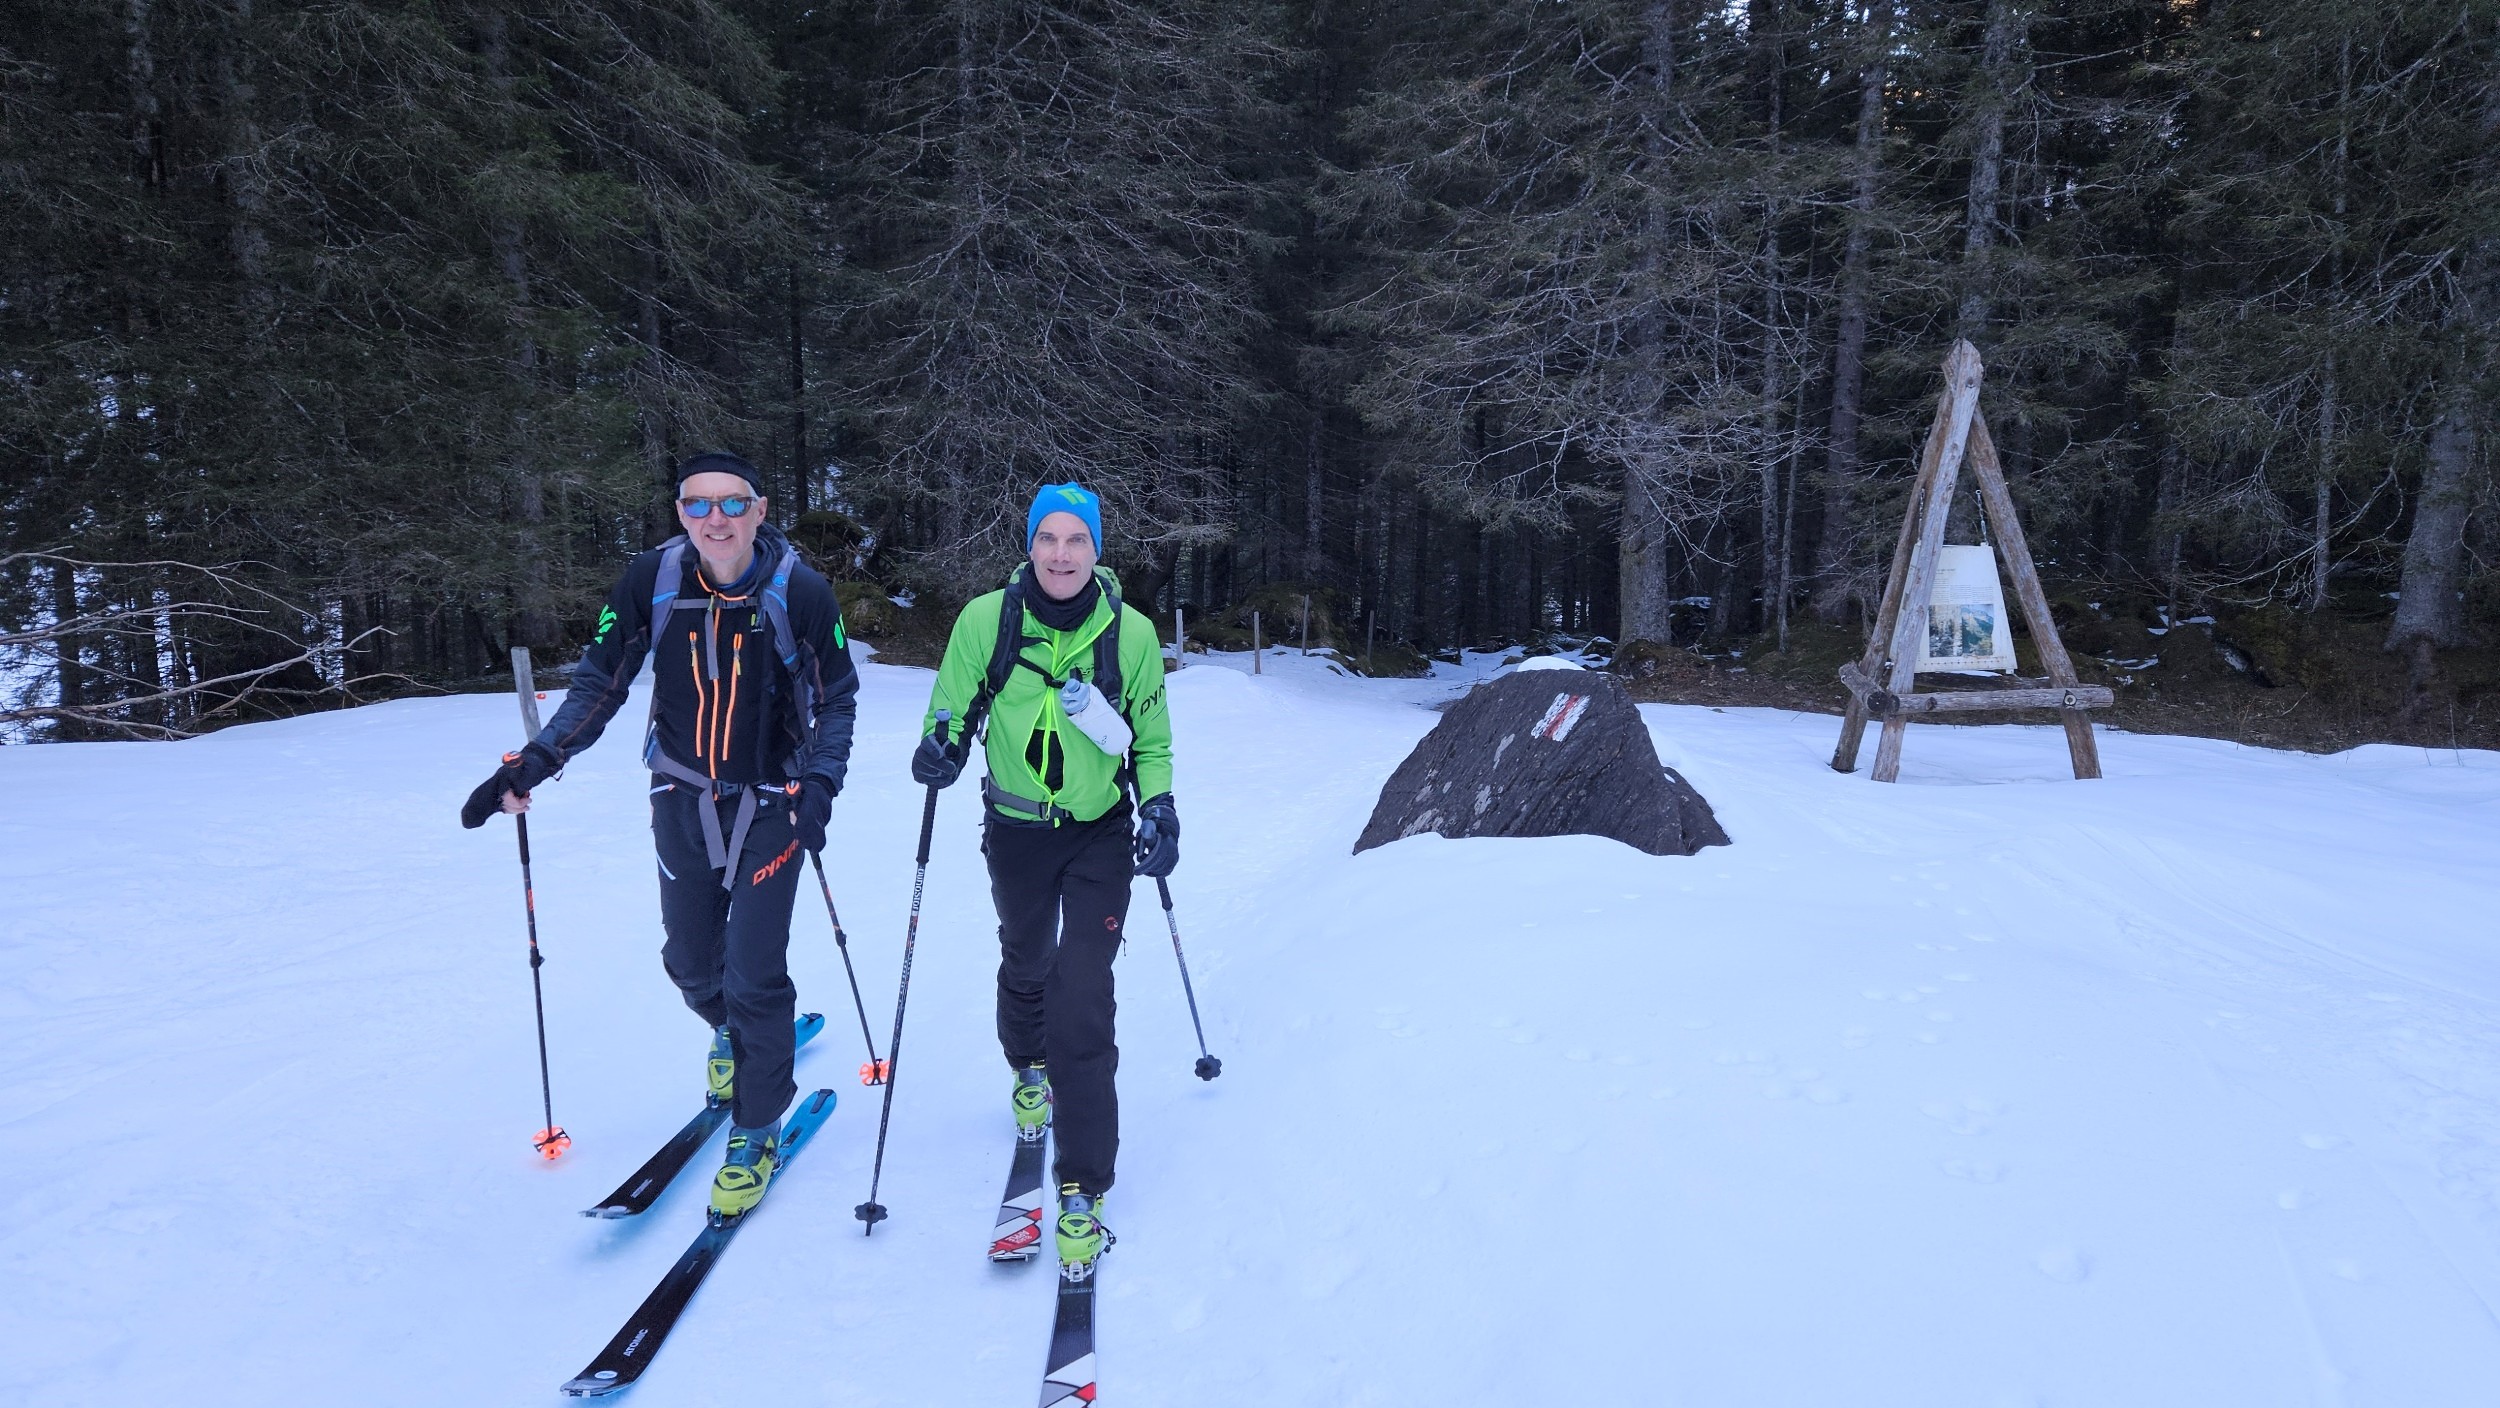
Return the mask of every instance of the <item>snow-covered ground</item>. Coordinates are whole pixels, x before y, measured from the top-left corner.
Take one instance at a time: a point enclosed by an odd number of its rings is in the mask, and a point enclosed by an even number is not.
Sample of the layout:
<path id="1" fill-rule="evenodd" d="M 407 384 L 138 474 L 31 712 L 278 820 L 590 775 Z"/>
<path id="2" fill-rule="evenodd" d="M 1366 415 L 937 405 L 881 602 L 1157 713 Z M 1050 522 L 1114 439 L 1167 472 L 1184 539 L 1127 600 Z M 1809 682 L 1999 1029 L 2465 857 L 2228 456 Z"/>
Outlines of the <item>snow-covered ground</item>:
<path id="1" fill-rule="evenodd" d="M 1435 719 L 1415 705 L 1452 684 L 1350 681 L 1283 654 L 1261 678 L 1210 661 L 1173 677 L 1185 838 L 1178 915 L 1222 1079 L 1203 1084 L 1169 945 L 1143 885 L 1121 974 L 1125 1138 L 1099 1328 L 1105 1402 L 1165 1405 L 2464 1405 L 2500 1400 L 2500 755 L 2372 748 L 2325 759 L 2190 739 L 2104 735 L 2106 781 L 2073 783 L 2053 728 L 1916 729 L 1899 787 L 1829 772 L 1833 719 L 1750 710 L 1646 708 L 1661 754 L 1710 798 L 1735 845 L 1665 860 L 1598 839 L 1411 841 L 1348 855 L 1382 780 Z M 576 1217 L 692 1112 L 705 1034 L 663 977 L 633 711 L 541 799 L 532 826 L 557 1115 L 576 1145 L 544 1164 L 518 875 L 508 823 L 463 833 L 455 809 L 519 726 L 508 698 L 396 702 L 172 743 L 0 748 L 0 1178 L 0 1403 L 551 1404 L 697 1229 L 710 1156 L 639 1222 Z M 832 1123 L 728 1254 L 633 1397 L 664 1404 L 1019 1405 L 1034 1401 L 1050 1312 L 1049 1267 L 993 1268 L 981 1255 L 1008 1158 L 1007 1076 L 991 1036 L 992 921 L 969 785 L 943 798 L 876 1237 L 859 1230 L 877 1114 L 835 948 L 811 887 L 802 891 L 793 955 L 804 1005 L 829 1015 L 799 1079 L 842 1092 Z M 919 805 L 904 766 L 928 674 L 869 665 L 855 767 L 827 855 L 881 1044 L 891 1018 Z"/>

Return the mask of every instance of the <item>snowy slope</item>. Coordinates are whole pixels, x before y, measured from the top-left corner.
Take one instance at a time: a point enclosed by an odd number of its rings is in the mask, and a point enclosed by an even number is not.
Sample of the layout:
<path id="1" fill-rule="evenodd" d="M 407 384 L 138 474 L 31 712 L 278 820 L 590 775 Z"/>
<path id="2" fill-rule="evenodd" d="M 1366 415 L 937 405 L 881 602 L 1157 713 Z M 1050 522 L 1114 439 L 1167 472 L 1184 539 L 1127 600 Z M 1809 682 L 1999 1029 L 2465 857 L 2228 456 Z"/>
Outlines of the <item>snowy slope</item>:
<path id="1" fill-rule="evenodd" d="M 1765 711 L 1647 708 L 1661 753 L 1713 802 L 1734 846 L 1667 860 L 1597 839 L 1413 841 L 1348 855 L 1380 783 L 1435 717 L 1414 705 L 1450 684 L 1347 681 L 1284 657 L 1263 677 L 1198 666 L 1173 677 L 1186 855 L 1174 891 L 1221 1081 L 1203 1084 L 1162 921 L 1143 885 L 1121 971 L 1125 1141 L 1100 1313 L 1105 1401 L 1141 1405 L 2468 1405 L 2500 1397 L 2500 755 L 2372 748 L 2324 759 L 2183 739 L 2105 735 L 2106 781 L 2071 783 L 2053 728 L 1917 729 L 1897 788 L 1827 770 L 1835 720 Z M 0 1125 L 0 1402 L 550 1404 L 697 1229 L 709 1157 L 639 1223 L 576 1217 L 693 1110 L 704 1035 L 663 974 L 633 718 L 543 794 L 532 824 L 558 1116 L 577 1144 L 557 1165 L 535 1160 L 536 1063 L 511 827 L 459 831 L 457 803 L 518 729 L 508 698 L 403 702 L 167 743 L 0 748 Z M 812 890 L 802 890 L 793 951 L 803 1004 L 830 1018 L 799 1077 L 843 1094 L 832 1124 L 727 1255 L 633 1401 L 1012 1406 L 1032 1402 L 1049 1318 L 1048 1267 L 992 1268 L 980 1255 L 1009 1153 L 1005 1074 L 989 1028 L 994 942 L 970 786 L 942 804 L 877 1236 L 856 1224 L 876 1121 L 838 960 Z M 855 773 L 827 853 L 881 1044 L 891 1016 L 919 806 L 903 767 L 928 674 L 869 665 Z"/>

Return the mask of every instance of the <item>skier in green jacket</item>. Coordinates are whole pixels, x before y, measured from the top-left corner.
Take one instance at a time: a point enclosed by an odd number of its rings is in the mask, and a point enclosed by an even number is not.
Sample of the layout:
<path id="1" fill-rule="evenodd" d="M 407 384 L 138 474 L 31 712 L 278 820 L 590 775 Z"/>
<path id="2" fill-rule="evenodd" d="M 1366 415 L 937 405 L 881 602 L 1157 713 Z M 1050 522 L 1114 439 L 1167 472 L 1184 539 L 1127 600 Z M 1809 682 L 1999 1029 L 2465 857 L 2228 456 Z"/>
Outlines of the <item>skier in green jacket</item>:
<path id="1" fill-rule="evenodd" d="M 1021 1137 L 1033 1140 L 1054 1126 L 1060 1206 L 1056 1229 L 1061 1262 L 1089 1268 L 1109 1240 L 1100 1217 L 1100 1200 L 1113 1184 L 1118 1132 L 1112 962 L 1121 946 L 1133 875 L 1169 876 L 1177 862 L 1179 829 L 1172 796 L 1171 742 L 1160 641 L 1149 618 L 1117 601 L 1117 578 L 1100 567 L 1101 511 L 1096 495 L 1073 483 L 1043 486 L 1027 512 L 1028 561 L 1007 587 L 969 602 L 953 626 L 911 770 L 923 785 L 947 787 L 961 772 L 971 732 L 986 719 L 983 844 L 1001 928 L 996 1030 L 1014 1078 L 1011 1098 Z"/>

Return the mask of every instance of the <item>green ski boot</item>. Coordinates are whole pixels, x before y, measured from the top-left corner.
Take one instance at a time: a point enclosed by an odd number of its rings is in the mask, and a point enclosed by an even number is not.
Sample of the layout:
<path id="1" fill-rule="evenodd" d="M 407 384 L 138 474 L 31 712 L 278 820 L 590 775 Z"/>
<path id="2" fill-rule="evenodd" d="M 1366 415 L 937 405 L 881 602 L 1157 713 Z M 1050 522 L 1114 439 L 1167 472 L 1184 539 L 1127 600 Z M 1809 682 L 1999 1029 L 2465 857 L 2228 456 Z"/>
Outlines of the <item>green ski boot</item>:
<path id="1" fill-rule="evenodd" d="M 1057 1247 L 1063 1279 L 1082 1282 L 1089 1277 L 1098 1258 L 1116 1240 L 1100 1219 L 1101 1196 L 1085 1193 L 1076 1183 L 1066 1183 L 1060 1188 L 1060 1209 L 1056 1224 Z"/>
<path id="2" fill-rule="evenodd" d="M 1052 1098 L 1046 1070 L 1042 1064 L 1037 1063 L 1017 1070 L 1011 1096 L 1020 1141 L 1029 1143 L 1042 1137 L 1049 1124 Z"/>
<path id="3" fill-rule="evenodd" d="M 736 1058 L 727 1026 L 715 1028 L 706 1063 L 708 1096 L 714 1106 L 727 1106 L 733 1101 Z"/>
<path id="4" fill-rule="evenodd" d="M 756 1129 L 733 1127 L 724 1163 L 714 1179 L 710 1202 L 714 1220 L 725 1221 L 745 1214 L 761 1201 L 778 1164 L 778 1120 L 770 1126 Z"/>

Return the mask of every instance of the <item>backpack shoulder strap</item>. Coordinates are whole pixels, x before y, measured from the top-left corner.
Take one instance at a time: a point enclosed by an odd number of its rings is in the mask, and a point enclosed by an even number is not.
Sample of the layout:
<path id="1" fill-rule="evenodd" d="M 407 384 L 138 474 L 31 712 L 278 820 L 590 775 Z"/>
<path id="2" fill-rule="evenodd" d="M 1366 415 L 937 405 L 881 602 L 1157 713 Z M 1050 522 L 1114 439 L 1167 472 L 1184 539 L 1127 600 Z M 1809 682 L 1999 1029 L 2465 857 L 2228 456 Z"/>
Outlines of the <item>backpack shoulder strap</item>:
<path id="1" fill-rule="evenodd" d="M 788 602 L 789 583 L 800 562 L 796 548 L 786 548 L 762 591 L 762 609 L 774 632 L 776 647 L 786 669 L 796 675 L 799 657 L 794 632 L 789 619 Z"/>
<path id="2" fill-rule="evenodd" d="M 957 737 L 968 741 L 980 733 L 992 703 L 1005 686 L 1021 655 L 1023 646 L 1024 576 L 1020 569 L 1002 591 L 995 643 L 982 680 L 968 709 Z"/>
<path id="3" fill-rule="evenodd" d="M 1004 688 L 1023 650 L 1024 578 L 1020 571 L 1002 592 L 997 634 L 992 656 L 989 662 L 978 703 L 983 710 Z"/>
<path id="4" fill-rule="evenodd" d="M 797 729 L 802 740 L 813 739 L 818 698 L 808 673 L 802 669 L 800 655 L 788 608 L 788 586 L 801 561 L 795 548 L 786 546 L 762 592 L 762 610 L 773 632 L 776 648 L 789 681 L 796 713 Z M 837 636 L 839 631 L 838 603 L 837 599 Z"/>
<path id="5" fill-rule="evenodd" d="M 661 555 L 654 581 L 652 601 L 652 626 L 655 640 L 673 608 L 682 586 L 683 561 L 691 540 L 685 535 L 679 534 L 661 545 Z"/>
<path id="6" fill-rule="evenodd" d="M 1134 729 L 1125 697 L 1124 674 L 1120 658 L 1120 637 L 1124 604 L 1114 588 L 1106 581 L 1103 590 L 1111 611 L 1109 623 L 1096 639 L 1094 649 L 1094 685 Z"/>

